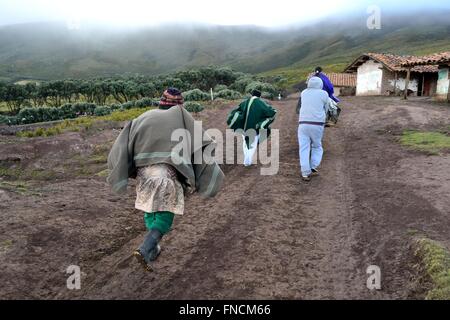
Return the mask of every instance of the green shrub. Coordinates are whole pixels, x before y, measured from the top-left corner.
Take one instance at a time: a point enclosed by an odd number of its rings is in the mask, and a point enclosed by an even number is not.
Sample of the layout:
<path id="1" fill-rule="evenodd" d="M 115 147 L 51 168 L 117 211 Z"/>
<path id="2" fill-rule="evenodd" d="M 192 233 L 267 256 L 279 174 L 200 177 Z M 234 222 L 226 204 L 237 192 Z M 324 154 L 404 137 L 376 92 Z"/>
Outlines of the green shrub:
<path id="1" fill-rule="evenodd" d="M 76 103 L 72 105 L 73 113 L 74 111 L 77 116 L 84 115 L 93 115 L 94 113 L 94 111 L 97 106 L 93 103 Z"/>
<path id="2" fill-rule="evenodd" d="M 263 91 L 265 92 L 262 92 L 261 97 L 265 99 L 272 100 L 274 100 L 275 96 L 273 93 L 267 92 Z"/>
<path id="3" fill-rule="evenodd" d="M 55 108 L 53 107 L 51 108 L 47 108 L 46 113 L 48 121 L 53 121 L 60 120 L 64 119 L 64 117 L 61 110 L 59 108 Z M 45 119 L 44 121 L 46 121 Z"/>
<path id="4" fill-rule="evenodd" d="M 131 120 L 136 118 L 142 114 L 148 111 L 148 110 L 141 108 L 135 108 L 124 111 L 126 110 L 115 111 L 111 114 L 100 118 L 97 120 L 114 121 L 126 121 Z"/>
<path id="5" fill-rule="evenodd" d="M 246 93 L 250 93 L 254 90 L 258 90 L 267 94 L 274 96 L 277 94 L 277 91 L 275 87 L 271 84 L 258 81 L 253 81 L 247 85 L 245 91 Z"/>
<path id="6" fill-rule="evenodd" d="M 254 80 L 254 79 L 248 76 L 245 76 L 240 78 L 230 86 L 230 89 L 238 91 L 243 94 L 246 93 L 246 89 L 249 84 L 255 81 Z"/>
<path id="7" fill-rule="evenodd" d="M 222 90 L 216 93 L 215 98 L 221 98 L 227 100 L 235 100 L 243 98 L 240 92 L 228 89 L 224 89 L 226 90 Z"/>
<path id="8" fill-rule="evenodd" d="M 204 108 L 202 105 L 196 102 L 187 102 L 184 104 L 184 108 L 189 112 L 194 113 L 202 112 L 201 111 L 205 109 Z"/>
<path id="9" fill-rule="evenodd" d="M 2 115 L 0 115 L 0 125 L 5 124 L 9 124 L 10 119 L 9 119 L 10 117 Z"/>
<path id="10" fill-rule="evenodd" d="M 157 101 L 153 99 L 149 98 L 145 98 L 138 100 L 134 102 L 134 107 L 139 108 L 146 108 L 154 106 L 157 106 L 159 101 Z"/>
<path id="11" fill-rule="evenodd" d="M 121 104 L 112 104 L 110 107 L 112 111 L 120 110 L 121 108 Z"/>
<path id="12" fill-rule="evenodd" d="M 20 110 L 17 116 L 20 120 L 19 119 L 20 123 L 27 124 L 37 122 L 39 121 L 37 112 L 31 108 L 24 108 Z"/>
<path id="13" fill-rule="evenodd" d="M 214 89 L 214 92 L 218 92 L 228 89 L 228 86 L 221 84 L 217 85 L 216 85 Z"/>
<path id="14" fill-rule="evenodd" d="M 124 110 L 128 110 L 134 107 L 135 103 L 134 101 L 130 101 L 123 103 L 121 106 L 122 109 Z"/>
<path id="15" fill-rule="evenodd" d="M 59 109 L 55 108 L 40 107 L 34 108 L 27 107 L 20 110 L 17 117 L 20 119 L 20 123 L 27 124 L 57 120 L 61 119 L 61 113 Z"/>
<path id="16" fill-rule="evenodd" d="M 107 106 L 97 106 L 94 111 L 94 115 L 97 116 L 103 116 L 111 114 L 112 110 L 111 111 L 111 107 Z"/>
<path id="17" fill-rule="evenodd" d="M 60 109 L 61 115 L 63 119 L 72 119 L 78 117 L 74 108 L 72 108 L 72 104 L 64 104 L 64 105 L 60 107 Z"/>
<path id="18" fill-rule="evenodd" d="M 7 121 L 6 124 L 11 125 L 16 125 L 20 124 L 20 119 L 16 116 L 8 116 L 10 117 L 5 117 L 7 118 L 6 121 Z"/>
<path id="19" fill-rule="evenodd" d="M 183 93 L 183 98 L 184 96 L 185 101 L 206 101 L 210 99 L 210 95 L 208 93 L 204 92 L 199 89 L 192 89 L 194 90 L 187 91 Z"/>

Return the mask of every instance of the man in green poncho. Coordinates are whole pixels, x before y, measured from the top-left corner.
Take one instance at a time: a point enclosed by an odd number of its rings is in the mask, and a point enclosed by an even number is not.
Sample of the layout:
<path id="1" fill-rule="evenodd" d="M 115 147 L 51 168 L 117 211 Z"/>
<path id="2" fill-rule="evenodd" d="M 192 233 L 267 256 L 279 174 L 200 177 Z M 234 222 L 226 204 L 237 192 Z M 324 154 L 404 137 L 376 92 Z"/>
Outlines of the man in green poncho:
<path id="1" fill-rule="evenodd" d="M 253 158 L 257 148 L 258 143 L 262 142 L 260 138 L 260 131 L 265 129 L 267 133 L 266 137 L 270 136 L 270 126 L 275 119 L 277 111 L 264 101 L 261 98 L 261 92 L 257 90 L 252 90 L 252 97 L 243 101 L 236 109 L 232 110 L 227 119 L 227 123 L 230 128 L 236 131 L 243 131 L 243 136 L 244 140 L 243 144 L 244 160 L 244 166 L 251 166 Z"/>

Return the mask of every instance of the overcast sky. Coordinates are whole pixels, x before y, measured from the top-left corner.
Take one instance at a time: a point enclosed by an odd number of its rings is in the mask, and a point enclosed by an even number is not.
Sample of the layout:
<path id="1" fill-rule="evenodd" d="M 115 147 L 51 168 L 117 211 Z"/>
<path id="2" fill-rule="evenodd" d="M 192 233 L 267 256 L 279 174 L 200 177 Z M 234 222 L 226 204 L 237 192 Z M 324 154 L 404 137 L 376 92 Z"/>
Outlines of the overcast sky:
<path id="1" fill-rule="evenodd" d="M 368 6 L 374 4 L 379 6 L 383 12 L 402 11 L 406 8 L 412 9 L 431 8 L 450 8 L 450 0 L 384 0 L 364 1 L 344 0 L 273 0 L 269 1 L 263 0 L 176 0 L 166 1 L 144 0 L 0 0 L 0 25 L 42 21 L 76 21 L 102 24 L 121 27 L 129 27 L 167 23 L 192 22 L 225 25 L 255 25 L 271 27 L 285 26 L 294 23 L 302 23 L 328 16 L 341 16 L 347 13 L 360 12 L 364 14 Z"/>

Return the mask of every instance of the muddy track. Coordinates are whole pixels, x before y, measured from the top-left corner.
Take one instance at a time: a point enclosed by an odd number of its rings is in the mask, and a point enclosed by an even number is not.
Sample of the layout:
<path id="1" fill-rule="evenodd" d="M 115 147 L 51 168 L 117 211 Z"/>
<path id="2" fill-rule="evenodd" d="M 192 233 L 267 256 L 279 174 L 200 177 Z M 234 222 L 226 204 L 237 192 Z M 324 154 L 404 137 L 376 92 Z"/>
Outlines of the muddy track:
<path id="1" fill-rule="evenodd" d="M 92 231 L 81 229 L 80 234 L 63 234 L 54 226 L 48 233 L 50 238 L 37 241 L 48 250 L 73 251 L 61 263 L 83 258 L 81 263 L 84 274 L 81 291 L 68 291 L 56 285 L 65 275 L 45 276 L 30 296 L 69 299 L 73 298 L 172 299 L 259 299 L 398 299 L 421 298 L 423 293 L 416 282 L 418 276 L 414 267 L 415 262 L 410 250 L 411 230 L 431 237 L 448 246 L 450 230 L 447 194 L 450 190 L 450 172 L 443 170 L 434 175 L 433 168 L 449 168 L 450 157 L 446 155 L 432 157 L 410 151 L 398 145 L 395 134 L 406 128 L 429 128 L 450 117 L 450 111 L 444 107 L 411 102 L 399 102 L 395 99 L 348 98 L 344 100 L 344 112 L 338 126 L 326 130 L 324 159 L 320 175 L 307 185 L 300 180 L 298 159 L 296 99 L 273 103 L 279 112 L 274 128 L 280 128 L 280 169 L 276 176 L 260 176 L 260 167 L 224 166 L 226 180 L 223 190 L 216 198 L 206 201 L 195 195 L 187 199 L 185 216 L 176 218 L 174 229 L 162 242 L 164 251 L 154 266 L 155 273 L 144 273 L 131 257 L 131 252 L 138 246 L 144 235 L 141 214 L 132 209 L 133 191 L 126 198 L 110 196 L 106 184 L 96 181 L 77 182 L 93 194 L 85 197 L 84 212 L 92 217 L 89 224 L 75 224 L 79 228 L 89 225 Z M 224 119 L 231 107 L 206 111 L 200 116 L 206 127 L 225 129 Z M 382 291 L 372 292 L 366 288 L 366 268 L 374 263 L 382 269 Z M 49 200 L 38 205 L 36 212 L 76 205 L 75 201 L 68 203 L 62 197 L 58 204 Z M 26 295 L 11 284 L 9 297 Z M 92 245 L 106 249 L 93 257 Z M 25 260 L 31 266 L 40 264 L 33 261 L 39 254 Z M 68 241 L 67 236 L 82 242 L 80 247 Z M 84 190 L 73 187 L 73 195 L 80 195 Z M 128 233 L 116 233 L 126 227 L 132 228 Z M 108 222 L 99 214 L 100 209 L 107 214 Z M 92 232 L 101 232 L 93 239 Z M 27 280 L 22 278 L 21 283 L 26 286 Z M 52 230 L 56 238 L 50 239 Z"/>
<path id="2" fill-rule="evenodd" d="M 384 148 L 396 149 L 395 143 L 375 133 L 379 126 L 354 121 L 362 113 L 350 107 L 338 127 L 328 129 L 325 140 L 326 153 L 320 176 L 307 185 L 299 180 L 297 139 L 296 135 L 297 117 L 294 111 L 295 99 L 275 104 L 280 113 L 274 127 L 282 129 L 280 135 L 280 172 L 274 176 L 260 176 L 258 167 L 247 169 L 240 165 L 228 170 L 226 185 L 218 197 L 208 203 L 196 198 L 189 200 L 186 216 L 178 220 L 175 229 L 164 242 L 166 250 L 155 267 L 156 273 L 144 276 L 130 261 L 103 274 L 99 283 L 95 279 L 85 297 L 96 298 L 194 299 L 233 298 L 342 299 L 357 298 L 413 298 L 416 289 L 410 285 L 414 272 L 407 233 L 409 222 L 418 218 L 415 212 L 440 217 L 440 222 L 448 227 L 444 216 L 407 186 L 395 184 L 388 178 L 395 172 L 396 161 L 401 158 L 402 151 L 385 153 Z M 366 287 L 366 268 L 372 264 L 378 264 L 383 269 L 384 291 L 370 292 Z M 126 255 L 138 243 L 137 239 L 118 253 L 117 258 Z M 407 202 L 413 212 L 406 210 L 403 216 L 402 202 Z M 419 219 L 414 224 L 415 228 L 421 229 L 421 223 Z M 380 168 L 380 163 L 387 163 L 387 168 Z"/>

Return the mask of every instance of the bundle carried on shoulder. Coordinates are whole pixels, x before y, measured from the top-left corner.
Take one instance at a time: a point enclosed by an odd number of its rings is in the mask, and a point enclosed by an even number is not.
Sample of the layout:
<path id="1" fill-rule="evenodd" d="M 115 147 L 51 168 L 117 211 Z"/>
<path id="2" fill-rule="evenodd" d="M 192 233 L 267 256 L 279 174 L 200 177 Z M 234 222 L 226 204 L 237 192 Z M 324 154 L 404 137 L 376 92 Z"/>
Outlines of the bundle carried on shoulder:
<path id="1" fill-rule="evenodd" d="M 194 119 L 181 105 L 165 110 L 150 110 L 127 124 L 120 133 L 113 146 L 108 157 L 108 165 L 110 172 L 107 180 L 114 191 L 120 193 L 125 192 L 128 184 L 128 179 L 136 177 L 137 167 L 141 167 L 163 163 L 169 164 L 177 170 L 186 189 L 196 191 L 208 197 L 212 197 L 220 190 L 224 177 L 223 173 L 216 161 L 207 161 L 203 156 L 204 148 L 215 149 L 215 142 L 201 130 L 197 132 Z M 187 143 L 188 154 L 181 155 L 174 151 L 181 141 L 172 141 L 172 133 L 179 129 L 185 129 L 178 132 L 182 135 L 182 141 Z M 202 134 L 199 144 L 193 143 L 196 139 L 195 134 Z"/>
<path id="2" fill-rule="evenodd" d="M 341 112 L 341 108 L 338 105 L 334 100 L 330 98 L 329 103 L 329 107 L 327 111 L 327 121 L 330 121 L 334 123 L 335 124 L 337 123 Z"/>

